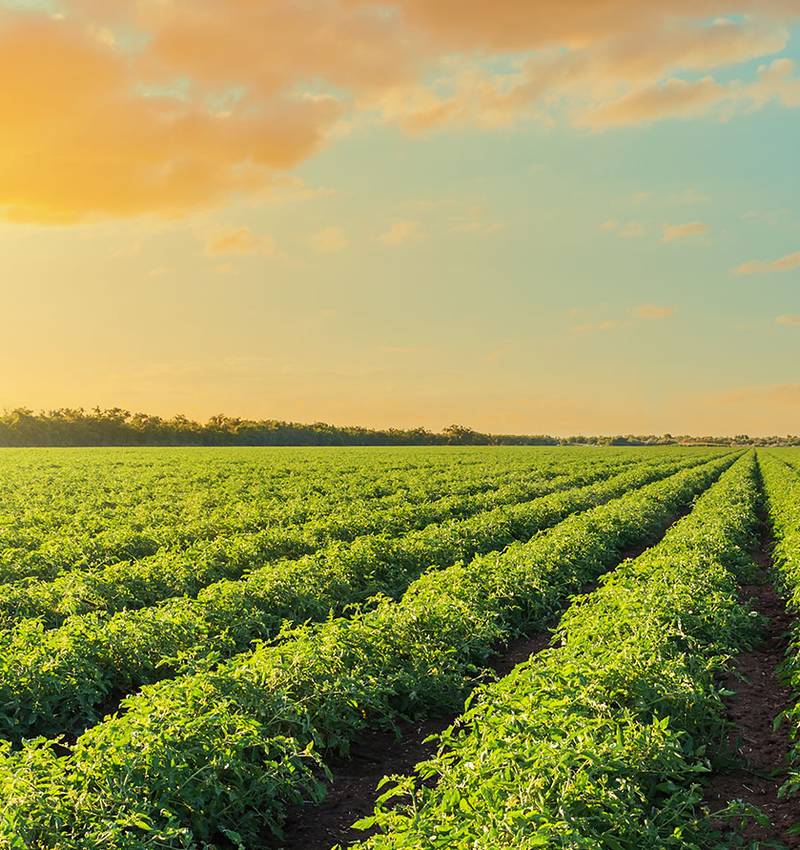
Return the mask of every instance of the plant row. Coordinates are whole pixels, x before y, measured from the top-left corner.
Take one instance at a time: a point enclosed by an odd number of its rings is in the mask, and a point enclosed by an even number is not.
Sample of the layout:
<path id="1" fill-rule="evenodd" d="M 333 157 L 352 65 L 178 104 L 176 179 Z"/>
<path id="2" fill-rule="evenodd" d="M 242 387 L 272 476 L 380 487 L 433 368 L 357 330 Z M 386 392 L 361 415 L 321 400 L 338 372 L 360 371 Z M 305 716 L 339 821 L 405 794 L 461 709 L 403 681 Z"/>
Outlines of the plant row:
<path id="1" fill-rule="evenodd" d="M 46 627 L 55 627 L 72 614 L 140 608 L 173 596 L 195 596 L 200 589 L 217 580 L 239 578 L 244 572 L 279 558 L 295 558 L 313 553 L 336 541 L 348 542 L 368 534 L 394 536 L 446 521 L 467 518 L 499 506 L 528 501 L 537 497 L 610 477 L 617 469 L 594 464 L 545 480 L 531 477 L 479 494 L 445 496 L 435 501 L 386 507 L 380 502 L 350 502 L 335 511 L 329 503 L 321 518 L 312 514 L 311 519 L 294 526 L 276 525 L 259 531 L 218 537 L 198 541 L 181 550 L 163 550 L 154 555 L 129 562 L 119 562 L 98 570 L 73 570 L 49 581 L 0 584 L 0 627 L 6 628 L 25 618 L 41 617 Z"/>
<path id="2" fill-rule="evenodd" d="M 792 460 L 788 452 L 771 452 L 759 451 L 759 462 L 764 485 L 769 520 L 775 539 L 773 558 L 775 578 L 786 599 L 788 608 L 795 616 L 800 614 L 800 478 L 797 467 L 788 464 L 782 459 Z M 785 712 L 786 719 L 791 725 L 792 750 L 790 759 L 793 766 L 783 790 L 784 794 L 797 794 L 800 790 L 800 625 L 794 625 L 783 672 L 791 688 L 792 702 Z"/>
<path id="3" fill-rule="evenodd" d="M 203 589 L 196 598 L 173 598 L 154 606 L 105 616 L 93 613 L 69 618 L 58 628 L 46 630 L 40 620 L 25 620 L 0 636 L 0 734 L 11 739 L 36 732 L 52 734 L 83 728 L 107 710 L 107 700 L 139 686 L 241 651 L 255 639 L 271 638 L 285 621 L 319 620 L 379 593 L 398 597 L 419 574 L 431 567 L 445 567 L 472 556 L 497 550 L 555 524 L 573 512 L 585 510 L 669 474 L 675 467 L 641 466 L 596 484 L 497 509 L 466 520 L 436 525 L 398 538 L 362 537 L 348 545 L 333 546 L 308 557 L 269 564 L 239 581 L 220 581 Z M 732 461 L 726 456 L 687 473 L 689 480 L 705 481 Z"/>
<path id="4" fill-rule="evenodd" d="M 627 461 L 603 461 L 591 456 L 575 465 L 576 469 L 545 460 L 534 463 L 512 463 L 498 469 L 493 465 L 465 466 L 456 464 L 454 470 L 414 469 L 402 475 L 377 476 L 375 469 L 348 470 L 333 463 L 316 474 L 310 469 L 285 481 L 271 469 L 258 478 L 251 468 L 229 470 L 213 462 L 209 470 L 159 475 L 151 468 L 133 470 L 130 482 L 103 485 L 102 474 L 91 482 L 97 492 L 90 495 L 80 476 L 66 474 L 37 481 L 9 473 L 17 491 L 32 501 L 45 484 L 52 503 L 35 510 L 7 498 L 0 511 L 9 519 L 0 529 L 0 581 L 16 581 L 29 577 L 48 580 L 71 570 L 93 570 L 122 561 L 142 558 L 160 551 L 176 551 L 197 542 L 201 546 L 213 538 L 256 532 L 270 528 L 295 526 L 325 520 L 314 532 L 315 536 L 335 535 L 338 523 L 351 528 L 360 513 L 367 526 L 357 534 L 375 530 L 375 516 L 390 509 L 396 512 L 397 521 L 403 523 L 405 509 L 445 497 L 473 497 L 479 507 L 482 496 L 491 499 L 496 489 L 523 483 L 532 488 L 536 479 L 542 485 L 555 476 L 606 467 L 617 468 Z"/>
<path id="5" fill-rule="evenodd" d="M 421 576 L 398 601 L 382 599 L 372 609 L 284 633 L 276 645 L 263 644 L 210 670 L 151 685 L 124 702 L 122 715 L 105 720 L 82 735 L 63 757 L 45 740 L 24 743 L 21 750 L 0 760 L 0 784 L 5 796 L 3 831 L 7 846 L 75 848 L 188 848 L 222 840 L 251 843 L 271 832 L 278 833 L 286 806 L 322 797 L 325 785 L 319 753 L 345 752 L 365 728 L 387 728 L 406 716 L 454 710 L 474 681 L 479 665 L 503 643 L 524 629 L 541 627 L 567 596 L 614 565 L 629 547 L 650 541 L 730 464 L 733 457 L 681 472 L 569 519 L 526 543 Z"/>
<path id="6" fill-rule="evenodd" d="M 607 848 L 611 850 L 694 850 L 715 845 L 709 818 L 703 809 L 700 781 L 709 768 L 709 750 L 725 736 L 724 707 L 718 679 L 728 660 L 752 635 L 752 619 L 737 599 L 738 580 L 754 569 L 748 551 L 754 539 L 759 491 L 751 453 L 698 501 L 692 513 L 669 530 L 661 543 L 611 574 L 595 593 L 576 601 L 561 620 L 554 646 L 514 669 L 510 675 L 475 694 L 465 714 L 441 736 L 437 755 L 418 766 L 416 776 L 386 778 L 374 815 L 356 824 L 378 832 L 354 847 L 366 850 L 413 848 Z"/>

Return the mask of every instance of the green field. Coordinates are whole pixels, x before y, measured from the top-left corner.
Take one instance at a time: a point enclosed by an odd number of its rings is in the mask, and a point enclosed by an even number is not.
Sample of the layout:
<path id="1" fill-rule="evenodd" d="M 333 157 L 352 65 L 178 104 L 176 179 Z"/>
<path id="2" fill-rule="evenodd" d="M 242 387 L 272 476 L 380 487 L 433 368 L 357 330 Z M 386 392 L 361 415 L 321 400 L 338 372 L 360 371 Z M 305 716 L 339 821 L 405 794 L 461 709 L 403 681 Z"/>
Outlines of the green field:
<path id="1" fill-rule="evenodd" d="M 375 850 L 410 848 L 567 848 L 571 850 L 766 847 L 777 832 L 756 810 L 757 799 L 727 792 L 747 760 L 737 749 L 731 671 L 771 630 L 748 589 L 775 586 L 791 612 L 800 607 L 800 450 L 691 447 L 603 448 L 574 447 L 237 448 L 11 449 L 0 451 L 0 848 L 221 848 L 317 848 L 340 843 Z M 785 647 L 785 680 L 800 693 L 800 630 Z M 796 768 L 772 764 L 789 802 L 800 785 L 800 751 L 795 749 Z M 416 771 L 396 757 L 405 745 L 427 757 Z M 784 730 L 800 729 L 800 707 L 788 700 Z M 352 779 L 369 748 L 373 779 Z M 431 728 L 445 731 L 423 746 Z"/>

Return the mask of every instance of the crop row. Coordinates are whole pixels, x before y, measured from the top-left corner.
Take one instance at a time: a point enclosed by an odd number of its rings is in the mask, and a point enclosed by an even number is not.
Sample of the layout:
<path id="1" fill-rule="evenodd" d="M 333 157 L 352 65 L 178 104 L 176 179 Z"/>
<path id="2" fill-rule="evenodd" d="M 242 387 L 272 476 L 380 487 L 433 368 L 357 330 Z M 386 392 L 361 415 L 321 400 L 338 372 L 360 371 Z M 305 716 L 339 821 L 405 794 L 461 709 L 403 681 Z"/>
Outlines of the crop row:
<path id="1" fill-rule="evenodd" d="M 784 462 L 785 452 L 779 454 L 761 451 L 759 455 L 769 517 L 776 540 L 773 553 L 774 569 L 778 582 L 787 600 L 787 607 L 796 617 L 800 612 L 800 479 L 797 468 Z M 791 739 L 793 743 L 791 761 L 794 766 L 785 785 L 784 793 L 793 794 L 800 792 L 800 695 L 800 624 L 794 625 L 783 671 L 790 685 L 794 702 L 786 709 L 786 717 L 791 725 Z"/>
<path id="2" fill-rule="evenodd" d="M 21 576 L 38 570 L 101 566 L 123 558 L 141 557 L 163 546 L 173 547 L 225 533 L 254 530 L 271 523 L 293 524 L 349 499 L 361 504 L 378 500 L 388 507 L 406 501 L 423 501 L 445 494 L 477 493 L 525 476 L 553 473 L 566 465 L 553 459 L 507 459 L 503 465 L 456 458 L 451 469 L 409 463 L 407 469 L 386 469 L 375 461 L 358 468 L 330 458 L 327 463 L 307 457 L 308 467 L 282 469 L 273 455 L 256 456 L 247 463 L 231 463 L 228 455 L 202 456 L 205 466 L 180 454 L 175 465 L 162 454 L 148 463 L 132 464 L 117 457 L 114 462 L 87 463 L 85 454 L 70 455 L 70 462 L 32 474 L 31 469 L 8 467 L 6 454 L 0 458 L 0 567 L 4 572 Z M 609 458 L 612 463 L 625 460 Z"/>
<path id="3" fill-rule="evenodd" d="M 661 543 L 611 574 L 596 593 L 575 602 L 562 619 L 554 647 L 533 657 L 502 680 L 480 690 L 459 722 L 442 735 L 437 755 L 418 767 L 418 776 L 386 779 L 374 816 L 359 822 L 379 832 L 353 847 L 369 850 L 412 848 L 607 848 L 615 850 L 676 850 L 714 846 L 710 824 L 702 811 L 699 781 L 708 769 L 708 746 L 720 740 L 724 727 L 720 686 L 714 678 L 753 632 L 747 610 L 737 602 L 737 577 L 745 577 L 753 567 L 747 552 L 754 535 L 758 489 L 752 454 L 742 460 L 698 501 L 692 514 L 671 528 Z"/>
<path id="4" fill-rule="evenodd" d="M 69 618 L 58 628 L 47 631 L 39 620 L 25 620 L 0 636 L 0 733 L 13 738 L 33 732 L 55 733 L 80 728 L 96 719 L 95 707 L 116 694 L 207 662 L 207 658 L 226 657 L 244 649 L 255 639 L 271 638 L 285 621 L 318 620 L 378 593 L 398 596 L 420 573 L 431 567 L 445 567 L 477 554 L 489 552 L 527 538 L 574 512 L 588 509 L 673 472 L 673 467 L 642 465 L 602 482 L 487 512 L 466 520 L 437 525 L 393 539 L 381 536 L 359 538 L 351 544 L 334 546 L 308 557 L 269 564 L 239 581 L 220 581 L 203 589 L 196 598 L 178 597 L 148 608 L 120 612 L 110 617 L 93 613 Z M 700 481 L 732 461 L 726 457 L 703 465 L 695 475 Z"/>
<path id="5" fill-rule="evenodd" d="M 626 460 L 602 462 L 594 455 L 570 465 L 542 462 L 534 466 L 519 463 L 500 470 L 491 466 L 468 470 L 456 469 L 428 477 L 417 471 L 398 481 L 399 488 L 386 494 L 384 481 L 374 497 L 369 491 L 375 473 L 369 470 L 342 476 L 334 466 L 314 479 L 315 489 L 310 491 L 307 476 L 298 474 L 295 481 L 276 486 L 272 475 L 265 475 L 265 481 L 253 481 L 245 474 L 215 475 L 212 469 L 203 480 L 172 478 L 154 482 L 152 471 L 133 481 L 124 494 L 110 493 L 99 504 L 97 496 L 84 505 L 82 487 L 61 496 L 61 505 L 38 511 L 39 526 L 32 528 L 8 505 L 3 506 L 9 521 L 0 525 L 0 581 L 15 581 L 29 577 L 51 579 L 72 569 L 98 569 L 121 560 L 139 559 L 163 550 L 174 552 L 195 543 L 200 550 L 214 538 L 323 521 L 314 534 L 335 536 L 338 526 L 355 527 L 355 518 L 362 515 L 365 528 L 357 533 L 375 530 L 375 518 L 384 512 L 402 522 L 405 511 L 419 509 L 445 495 L 446 501 L 438 507 L 440 518 L 447 513 L 449 501 L 469 505 L 471 496 L 477 510 L 484 499 L 501 498 L 503 491 L 513 501 L 514 485 L 546 489 L 548 479 L 566 478 L 595 468 L 600 476 L 605 468 L 616 469 L 626 465 Z M 22 478 L 18 489 L 28 495 L 34 485 Z M 64 528 L 58 519 L 60 514 L 72 518 L 71 528 Z M 41 527 L 51 521 L 56 525 L 48 532 Z M 141 489 L 152 483 L 153 492 Z M 105 511 L 98 505 L 114 505 Z M 103 493 L 100 482 L 94 484 Z"/>
<path id="6" fill-rule="evenodd" d="M 266 831 L 278 832 L 286 805 L 320 797 L 325 793 L 316 750 L 347 752 L 351 741 L 368 727 L 388 727 L 406 715 L 454 709 L 474 680 L 477 665 L 522 628 L 540 627 L 566 597 L 615 564 L 628 547 L 649 541 L 733 462 L 733 456 L 676 474 L 567 520 L 531 541 L 418 578 L 399 601 L 382 600 L 370 610 L 285 633 L 278 645 L 262 645 L 211 670 L 152 685 L 123 702 L 123 713 L 88 730 L 60 758 L 45 741 L 28 742 L 0 761 L 0 785 L 5 791 L 5 842 L 37 848 L 184 848 L 221 838 L 252 843 Z"/>
<path id="7" fill-rule="evenodd" d="M 245 571 L 279 558 L 295 558 L 312 553 L 336 541 L 348 542 L 367 534 L 397 535 L 449 520 L 467 518 L 498 506 L 527 501 L 545 494 L 575 487 L 610 477 L 617 468 L 591 465 L 579 466 L 570 473 L 545 480 L 534 478 L 514 482 L 485 493 L 443 497 L 435 501 L 386 507 L 379 502 L 367 504 L 351 501 L 333 512 L 330 504 L 322 519 L 312 514 L 311 521 L 288 527 L 279 524 L 257 532 L 231 535 L 220 534 L 215 539 L 198 541 L 182 550 L 164 550 L 148 557 L 112 564 L 98 570 L 73 570 L 48 581 L 31 581 L 0 584 L 0 627 L 7 627 L 22 619 L 40 616 L 47 627 L 59 625 L 69 615 L 93 611 L 114 611 L 143 607 L 173 596 L 196 595 L 201 588 L 223 578 L 238 579 Z"/>

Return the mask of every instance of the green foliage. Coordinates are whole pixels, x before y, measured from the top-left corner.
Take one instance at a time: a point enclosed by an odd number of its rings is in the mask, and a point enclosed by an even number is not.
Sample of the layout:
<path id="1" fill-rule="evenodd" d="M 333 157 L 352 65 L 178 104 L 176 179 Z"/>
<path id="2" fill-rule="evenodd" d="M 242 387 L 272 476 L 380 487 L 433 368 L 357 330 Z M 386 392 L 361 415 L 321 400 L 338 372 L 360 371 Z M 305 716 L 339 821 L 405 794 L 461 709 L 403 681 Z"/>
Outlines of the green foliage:
<path id="1" fill-rule="evenodd" d="M 725 723 L 718 677 L 730 658 L 752 635 L 752 619 L 737 600 L 738 577 L 752 568 L 747 552 L 753 541 L 759 492 L 750 454 L 701 497 L 691 514 L 672 528 L 660 544 L 610 574 L 595 593 L 576 601 L 560 622 L 555 647 L 518 666 L 510 676 L 479 691 L 458 724 L 442 734 L 439 751 L 411 777 L 390 777 L 374 814 L 359 824 L 379 831 L 357 846 L 365 850 L 427 848 L 617 850 L 698 850 L 712 846 L 715 838 L 702 806 L 701 780 L 709 768 L 709 750 L 722 739 Z"/>
<path id="2" fill-rule="evenodd" d="M 169 419 L 117 408 L 107 409 L 64 408 L 36 413 L 28 408 L 17 408 L 0 414 L 0 446 L 359 446 L 516 445 L 546 446 L 571 445 L 632 446 L 691 445 L 800 445 L 800 436 L 792 435 L 758 438 L 747 435 L 723 436 L 624 435 L 555 437 L 550 435 L 504 435 L 480 433 L 467 426 L 455 424 L 436 434 L 424 428 L 400 429 L 371 429 L 359 426 L 337 426 L 320 422 L 305 424 L 275 420 L 250 420 L 215 414 L 204 425 L 179 414 Z"/>
<path id="3" fill-rule="evenodd" d="M 800 457 L 793 452 L 760 452 L 760 466 L 767 498 L 767 509 L 776 540 L 773 553 L 775 576 L 783 589 L 789 609 L 796 615 L 800 610 L 800 477 L 797 470 L 800 465 Z M 775 722 L 789 722 L 793 744 L 789 777 L 780 792 L 786 796 L 799 794 L 800 790 L 800 693 L 800 626 L 795 625 L 791 635 L 790 647 L 782 671 L 792 690 L 793 700 L 782 717 Z"/>
<path id="4" fill-rule="evenodd" d="M 507 511 L 491 552 L 423 574 L 398 599 L 380 598 L 343 616 L 284 630 L 275 643 L 258 645 L 213 668 L 154 684 L 124 701 L 122 714 L 93 726 L 58 758 L 48 741 L 27 742 L 1 760 L 0 779 L 6 793 L 0 847 L 21 843 L 30 848 L 198 848 L 236 834 L 247 845 L 268 830 L 278 834 L 286 805 L 323 795 L 324 759 L 330 752 L 347 753 L 350 744 L 365 728 L 388 728 L 404 717 L 453 709 L 474 685 L 482 663 L 505 641 L 526 629 L 540 627 L 569 595 L 614 565 L 629 547 L 648 542 L 736 459 L 732 454 L 663 478 L 664 469 L 643 468 L 609 486 L 623 490 L 594 492 L 585 510 L 526 540 L 541 520 L 540 507 Z M 734 465 L 721 482 L 699 501 L 729 518 L 718 527 L 692 515 L 681 523 L 695 547 L 680 549 L 681 560 L 656 555 L 650 563 L 656 586 L 640 599 L 663 618 L 645 632 L 635 605 L 619 620 L 612 600 L 641 572 L 641 561 L 629 563 L 597 593 L 598 630 L 581 632 L 579 612 L 593 606 L 582 600 L 560 634 L 574 650 L 564 666 L 553 664 L 541 705 L 569 707 L 569 716 L 559 728 L 591 740 L 598 706 L 620 702 L 632 720 L 646 718 L 646 729 L 596 736 L 603 754 L 633 753 L 643 764 L 670 768 L 665 783 L 650 774 L 649 792 L 675 801 L 670 811 L 689 810 L 695 803 L 680 790 L 687 774 L 680 769 L 689 738 L 674 739 L 672 722 L 652 710 L 668 699 L 672 718 L 701 739 L 714 729 L 715 696 L 708 679 L 736 634 L 741 641 L 748 618 L 740 616 L 734 597 L 734 578 L 718 563 L 723 556 L 735 564 L 749 532 L 752 460 Z M 603 829 L 601 763 L 583 805 Z M 627 651 L 602 679 L 590 678 L 605 646 L 610 650 L 623 643 Z M 467 824 L 470 809 L 491 802 L 478 787 L 474 794 L 447 798 Z M 75 649 L 90 653 L 112 626 L 94 629 L 91 619 Z M 113 669 L 138 635 L 119 631 L 108 641 L 118 654 L 107 661 Z M 620 787 L 615 812 L 644 793 L 632 779 Z M 511 796 L 498 809 L 510 812 L 511 829 L 528 810 Z M 568 492 L 551 497 L 561 510 L 578 510 Z M 318 564 L 306 582 L 315 594 L 325 582 Z M 396 578 L 397 553 L 386 561 L 386 578 Z M 165 623 L 158 622 L 149 639 L 163 638 Z M 527 734 L 525 717 L 514 712 L 513 721 Z M 225 621 L 241 609 L 238 599 L 225 612 Z M 688 592 L 681 575 L 698 577 Z M 680 617 L 667 620 L 667 609 L 677 605 Z M 427 542 L 426 561 L 442 530 Z M 276 600 L 259 609 L 274 617 Z M 72 678 L 63 677 L 52 691 L 67 687 Z M 643 638 L 641 650 L 628 646 L 637 636 Z M 282 590 L 297 597 L 297 581 Z M 426 840 L 396 846 L 434 846 Z M 468 545 L 456 535 L 447 545 Z M 743 490 L 742 505 L 729 495 Z M 651 835 L 665 832 L 660 819 Z M 526 542 L 508 543 L 515 532 Z"/>
<path id="5" fill-rule="evenodd" d="M 317 488 L 326 483 L 333 491 L 313 494 L 288 492 L 279 500 L 272 491 L 263 501 L 261 486 L 245 500 L 223 502 L 224 521 L 217 510 L 180 524 L 171 511 L 163 521 L 170 530 L 153 528 L 154 513 L 151 496 L 148 534 L 163 541 L 155 553 L 106 565 L 87 556 L 100 536 L 124 538 L 138 531 L 125 526 L 129 518 L 113 516 L 108 528 L 86 540 L 70 540 L 63 527 L 58 527 L 55 538 L 23 553 L 15 545 L 4 550 L 6 584 L 0 584 L 0 623 L 8 627 L 22 618 L 40 617 L 49 628 L 60 624 L 70 614 L 140 608 L 171 596 L 194 595 L 204 586 L 222 578 L 235 578 L 274 559 L 310 554 L 339 541 L 348 542 L 370 533 L 393 537 L 437 523 L 469 517 L 489 510 L 598 481 L 630 466 L 627 459 L 602 463 L 589 457 L 583 463 L 573 462 L 562 475 L 560 465 L 542 463 L 535 471 L 522 464 L 497 482 L 496 472 L 465 470 L 415 489 L 406 488 L 378 498 L 355 498 L 352 486 L 339 488 L 340 481 L 317 480 Z M 62 560 L 59 573 L 53 559 L 43 565 L 40 554 L 45 547 L 55 549 L 60 545 L 82 546 L 85 561 L 68 570 Z M 182 494 L 178 487 L 193 483 L 176 481 L 164 494 L 165 501 L 192 500 L 192 493 Z M 250 490 L 248 480 L 235 471 L 219 489 L 226 493 L 235 483 Z M 19 582 L 23 568 L 31 579 L 35 563 L 39 580 Z M 367 490 L 368 474 L 355 477 Z M 211 511 L 210 498 L 203 498 L 203 511 Z M 304 480 L 296 477 L 299 490 Z"/>
<path id="6" fill-rule="evenodd" d="M 322 620 L 332 611 L 340 614 L 348 604 L 361 603 L 378 592 L 397 597 L 425 569 L 446 566 L 523 541 L 574 512 L 588 509 L 686 466 L 694 467 L 704 458 L 691 455 L 675 461 L 643 463 L 597 483 L 553 493 L 528 501 L 498 507 L 461 520 L 450 520 L 396 537 L 385 534 L 357 537 L 351 544 L 336 543 L 297 559 L 272 562 L 252 571 L 243 580 L 220 580 L 200 590 L 195 600 L 182 595 L 149 607 L 133 606 L 112 616 L 96 613 L 69 617 L 60 627 L 48 630 L 40 620 L 26 620 L 0 635 L 0 732 L 15 739 L 36 732 L 49 734 L 74 731 L 98 719 L 96 709 L 110 693 L 131 691 L 146 683 L 196 668 L 209 654 L 227 656 L 247 648 L 253 640 L 273 637 L 284 621 Z M 182 580 L 178 564 L 162 565 L 151 574 L 136 566 L 123 574 L 131 579 L 109 584 L 109 591 L 126 600 L 128 588 L 146 596 L 147 575 L 152 575 L 150 589 Z M 695 477 L 702 482 L 732 460 L 725 456 L 701 467 Z M 80 574 L 74 580 L 79 588 L 99 590 Z M 196 574 L 208 575 L 200 565 Z"/>

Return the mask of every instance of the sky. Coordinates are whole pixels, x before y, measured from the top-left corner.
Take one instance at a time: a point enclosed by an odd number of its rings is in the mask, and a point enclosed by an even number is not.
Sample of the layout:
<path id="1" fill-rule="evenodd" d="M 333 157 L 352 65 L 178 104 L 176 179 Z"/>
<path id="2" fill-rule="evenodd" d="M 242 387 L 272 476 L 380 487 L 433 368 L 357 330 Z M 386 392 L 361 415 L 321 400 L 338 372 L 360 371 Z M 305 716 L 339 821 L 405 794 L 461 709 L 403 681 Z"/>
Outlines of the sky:
<path id="1" fill-rule="evenodd" d="M 800 423 L 800 0 L 257 0 L 0 0 L 0 408 L 111 407 L 203 419 L 218 413 L 245 417 L 439 429 L 453 422 L 500 433 L 798 434 Z"/>

